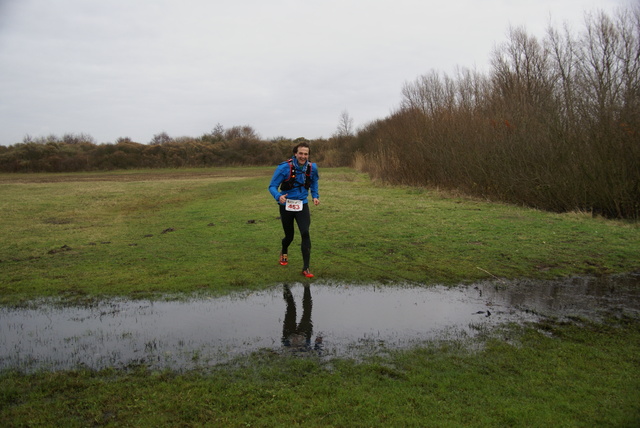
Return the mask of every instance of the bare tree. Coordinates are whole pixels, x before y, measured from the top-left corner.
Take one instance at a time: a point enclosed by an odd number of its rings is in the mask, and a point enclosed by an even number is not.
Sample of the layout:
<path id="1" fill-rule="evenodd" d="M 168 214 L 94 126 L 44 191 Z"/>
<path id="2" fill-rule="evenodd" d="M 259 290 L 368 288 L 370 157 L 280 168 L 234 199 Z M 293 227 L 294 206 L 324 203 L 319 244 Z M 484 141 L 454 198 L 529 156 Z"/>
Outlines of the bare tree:
<path id="1" fill-rule="evenodd" d="M 151 145 L 161 145 L 172 142 L 173 140 L 167 133 L 163 131 L 163 132 L 154 135 L 150 142 Z"/>
<path id="2" fill-rule="evenodd" d="M 576 85 L 576 50 L 575 46 L 576 42 L 572 36 L 566 23 L 564 29 L 564 37 L 555 29 L 551 27 L 548 29 L 546 43 L 550 52 L 550 68 L 553 75 L 552 81 L 555 87 L 555 93 L 558 100 L 559 107 L 558 111 L 559 115 L 558 120 L 562 121 L 564 134 L 568 134 L 570 129 L 576 129 L 576 119 L 575 114 L 576 94 L 577 90 Z"/>
<path id="3" fill-rule="evenodd" d="M 260 140 L 260 137 L 256 131 L 252 127 L 248 125 L 244 125 L 242 126 L 234 126 L 224 132 L 224 139 L 228 141 L 239 139 L 250 141 Z"/>
<path id="4" fill-rule="evenodd" d="M 579 57 L 578 68 L 582 94 L 582 114 L 593 125 L 599 127 L 600 131 L 605 134 L 609 132 L 617 113 L 623 104 L 624 82 L 623 78 L 624 68 L 624 46 L 622 42 L 620 30 L 614 21 L 603 12 L 594 15 L 586 15 L 586 35 L 579 46 L 578 53 Z"/>
<path id="5" fill-rule="evenodd" d="M 353 124 L 353 119 L 349 114 L 347 110 L 344 110 L 340 116 L 338 125 L 335 136 L 340 137 L 349 137 L 354 135 Z"/>
<path id="6" fill-rule="evenodd" d="M 213 130 L 212 129 L 211 135 L 217 140 L 223 140 L 224 138 L 224 133 L 225 131 L 223 125 L 219 123 L 218 122 Z"/>

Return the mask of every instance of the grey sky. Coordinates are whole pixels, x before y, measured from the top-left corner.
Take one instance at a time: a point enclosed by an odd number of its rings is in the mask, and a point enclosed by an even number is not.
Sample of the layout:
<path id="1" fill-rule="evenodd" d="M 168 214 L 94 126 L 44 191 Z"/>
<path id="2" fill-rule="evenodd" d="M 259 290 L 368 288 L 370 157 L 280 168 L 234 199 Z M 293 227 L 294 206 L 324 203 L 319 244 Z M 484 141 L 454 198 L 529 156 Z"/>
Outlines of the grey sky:
<path id="1" fill-rule="evenodd" d="M 495 45 L 505 41 L 508 26 L 524 26 L 530 34 L 542 37 L 549 23 L 558 28 L 566 21 L 577 31 L 581 29 L 584 13 L 600 10 L 612 13 L 619 7 L 632 4 L 631 0 L 462 0 L 453 1 L 375 0 L 0 0 L 0 145 L 20 143 L 27 134 L 37 138 L 48 134 L 83 133 L 93 136 L 98 143 L 115 141 L 122 136 L 147 144 L 156 133 L 165 132 L 173 137 L 188 136 L 197 137 L 212 130 L 218 122 L 227 128 L 237 125 L 251 125 L 265 140 L 276 136 L 313 138 L 328 137 L 335 132 L 341 112 L 348 111 L 356 127 L 386 116 L 399 105 L 402 84 L 432 70 L 453 74 L 456 66 L 488 70 L 489 56 Z"/>

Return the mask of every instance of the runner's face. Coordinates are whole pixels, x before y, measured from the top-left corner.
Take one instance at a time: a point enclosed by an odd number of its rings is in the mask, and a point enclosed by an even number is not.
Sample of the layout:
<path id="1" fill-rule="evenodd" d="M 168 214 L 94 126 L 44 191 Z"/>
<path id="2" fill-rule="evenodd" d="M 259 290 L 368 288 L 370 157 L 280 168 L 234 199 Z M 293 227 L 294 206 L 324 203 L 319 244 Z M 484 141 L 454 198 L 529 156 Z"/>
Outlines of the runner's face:
<path id="1" fill-rule="evenodd" d="M 299 147 L 297 152 L 295 156 L 299 165 L 303 165 L 307 162 L 309 155 L 309 148 L 305 147 Z"/>

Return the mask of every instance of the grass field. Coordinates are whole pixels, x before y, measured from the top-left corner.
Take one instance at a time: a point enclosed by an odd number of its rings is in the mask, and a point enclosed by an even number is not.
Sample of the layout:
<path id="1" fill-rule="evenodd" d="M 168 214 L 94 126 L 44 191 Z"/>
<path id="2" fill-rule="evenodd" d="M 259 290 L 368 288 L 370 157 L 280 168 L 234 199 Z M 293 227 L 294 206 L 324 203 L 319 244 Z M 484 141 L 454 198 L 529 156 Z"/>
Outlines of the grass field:
<path id="1" fill-rule="evenodd" d="M 205 426 L 462 426 L 636 426 L 640 421 L 640 322 L 636 319 L 622 317 L 598 324 L 582 320 L 569 324 L 551 321 L 526 328 L 512 326 L 487 338 L 475 352 L 458 343 L 440 343 L 361 362 L 342 360 L 325 363 L 316 359 L 258 353 L 228 365 L 190 373 L 155 372 L 140 366 L 124 372 L 114 370 L 24 374 L 9 371 L 0 374 L 0 425 L 5 426 Z M 0 175 L 0 224 L 4 233 L 0 249 L 0 304 L 17 305 L 41 297 L 58 297 L 71 301 L 111 296 L 160 297 L 166 294 L 200 293 L 221 294 L 301 280 L 298 236 L 290 251 L 290 264 L 286 269 L 277 264 L 281 231 L 276 204 L 266 190 L 272 168 L 229 168 L 65 174 Z M 594 218 L 584 213 L 557 214 L 456 196 L 426 189 L 376 186 L 367 176 L 350 169 L 321 169 L 321 206 L 311 208 L 312 264 L 316 282 L 381 283 L 454 284 L 488 278 L 547 278 L 571 275 L 620 273 L 640 270 L 640 228 L 638 224 Z"/>
<path id="2" fill-rule="evenodd" d="M 291 265 L 284 269 L 276 264 L 282 234 L 276 204 L 267 192 L 271 168 L 172 170 L 60 175 L 0 175 L 0 224 L 4 232 L 0 253 L 3 276 L 0 288 L 1 301 L 8 304 L 43 296 L 127 295 L 133 296 L 200 291 L 222 293 L 245 288 L 264 288 L 280 282 L 299 279 L 302 265 L 297 239 L 290 250 Z M 585 214 L 556 214 L 446 195 L 423 189 L 374 186 L 366 176 L 349 169 L 322 169 L 320 207 L 312 207 L 312 269 L 319 280 L 354 282 L 414 281 L 424 283 L 454 283 L 490 277 L 551 277 L 576 274 L 600 274 L 631 271 L 640 268 L 640 229 L 637 224 L 604 220 Z"/>

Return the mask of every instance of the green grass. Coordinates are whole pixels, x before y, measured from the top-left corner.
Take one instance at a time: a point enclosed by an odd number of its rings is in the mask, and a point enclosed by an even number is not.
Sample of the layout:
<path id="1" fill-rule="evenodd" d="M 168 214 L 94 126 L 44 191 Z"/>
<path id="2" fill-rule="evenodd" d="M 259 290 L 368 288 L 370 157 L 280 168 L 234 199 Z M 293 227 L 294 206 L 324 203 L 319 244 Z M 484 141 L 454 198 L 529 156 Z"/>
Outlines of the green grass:
<path id="1" fill-rule="evenodd" d="M 284 269 L 276 264 L 282 234 L 276 205 L 266 190 L 271 168 L 240 168 L 221 170 L 184 170 L 103 174 L 37 175 L 0 175 L 0 224 L 4 235 L 0 249 L 0 302 L 9 304 L 42 296 L 129 296 L 200 291 L 223 293 L 239 289 L 268 287 L 279 282 L 297 280 L 302 263 L 297 239 L 290 249 L 290 266 Z M 576 274 L 599 274 L 631 271 L 640 268 L 640 229 L 637 224 L 604 220 L 581 214 L 557 214 L 451 196 L 421 189 L 376 186 L 365 176 L 348 169 L 322 169 L 320 207 L 312 207 L 312 268 L 319 280 L 355 282 L 415 281 L 429 283 L 454 283 L 496 276 L 546 278 Z"/>
<path id="2" fill-rule="evenodd" d="M 426 344 L 414 350 L 393 352 L 361 361 L 303 358 L 262 351 L 229 364 L 182 373 L 133 367 L 128 370 L 80 371 L 26 374 L 7 371 L 0 373 L 0 426 L 486 426 L 637 426 L 640 420 L 640 321 L 623 318 L 604 322 L 545 323 L 487 333 L 476 346 L 454 341 Z M 235 168 L 78 174 L 0 175 L 0 224 L 4 233 L 0 246 L 0 303 L 12 305 L 40 297 L 61 297 L 72 301 L 86 297 L 128 296 L 133 297 L 199 292 L 223 294 L 237 290 L 262 289 L 281 282 L 300 281 L 298 239 L 290 252 L 290 267 L 276 265 L 282 234 L 276 205 L 266 191 L 272 168 Z M 573 275 L 627 272 L 639 269 L 640 229 L 637 224 L 606 220 L 579 213 L 557 214 L 449 195 L 426 189 L 378 186 L 351 169 L 321 169 L 321 206 L 312 208 L 312 268 L 318 280 L 357 283 L 408 281 L 455 284 L 496 276 L 546 278 Z"/>

